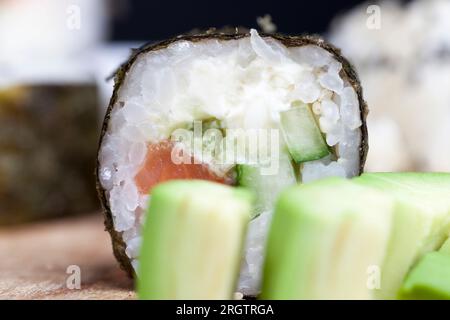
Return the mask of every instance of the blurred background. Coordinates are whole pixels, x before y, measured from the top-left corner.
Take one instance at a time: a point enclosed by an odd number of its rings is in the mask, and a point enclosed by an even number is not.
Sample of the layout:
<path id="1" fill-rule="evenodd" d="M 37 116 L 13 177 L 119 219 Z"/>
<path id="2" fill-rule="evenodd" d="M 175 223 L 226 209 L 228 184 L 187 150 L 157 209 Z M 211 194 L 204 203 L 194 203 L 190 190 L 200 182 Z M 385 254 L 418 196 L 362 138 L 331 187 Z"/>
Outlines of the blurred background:
<path id="1" fill-rule="evenodd" d="M 370 151 L 367 166 L 367 171 L 450 171 L 450 0 L 378 1 L 246 1 L 229 1 L 221 3 L 205 1 L 79 0 L 0 0 L 0 224 L 14 224 L 69 215 L 98 212 L 99 204 L 96 196 L 94 173 L 100 126 L 114 85 L 110 77 L 135 47 L 149 41 L 156 41 L 194 30 L 204 30 L 212 27 L 237 26 L 290 34 L 317 33 L 341 48 L 359 73 L 371 112 L 369 118 Z"/>

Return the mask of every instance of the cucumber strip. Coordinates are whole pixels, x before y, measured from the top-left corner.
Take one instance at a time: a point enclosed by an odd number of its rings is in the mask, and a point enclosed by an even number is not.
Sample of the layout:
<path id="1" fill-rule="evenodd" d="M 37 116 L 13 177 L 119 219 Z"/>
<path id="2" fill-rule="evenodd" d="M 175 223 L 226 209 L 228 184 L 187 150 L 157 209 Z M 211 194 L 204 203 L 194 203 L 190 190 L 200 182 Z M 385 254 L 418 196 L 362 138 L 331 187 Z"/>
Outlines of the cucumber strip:
<path id="1" fill-rule="evenodd" d="M 256 200 L 252 216 L 254 218 L 266 211 L 272 210 L 280 192 L 284 190 L 285 188 L 296 184 L 297 182 L 295 169 L 288 153 L 286 152 L 280 152 L 278 169 L 275 175 L 265 175 L 263 174 L 260 166 L 254 165 L 247 165 L 243 164 L 237 166 L 237 180 L 239 185 L 251 189 L 256 195 Z"/>
<path id="2" fill-rule="evenodd" d="M 300 104 L 292 109 L 280 113 L 281 130 L 292 158 L 298 163 L 301 163 L 320 159 L 328 155 L 330 152 L 328 147 L 317 124 L 314 116 L 309 105 L 305 104 Z"/>

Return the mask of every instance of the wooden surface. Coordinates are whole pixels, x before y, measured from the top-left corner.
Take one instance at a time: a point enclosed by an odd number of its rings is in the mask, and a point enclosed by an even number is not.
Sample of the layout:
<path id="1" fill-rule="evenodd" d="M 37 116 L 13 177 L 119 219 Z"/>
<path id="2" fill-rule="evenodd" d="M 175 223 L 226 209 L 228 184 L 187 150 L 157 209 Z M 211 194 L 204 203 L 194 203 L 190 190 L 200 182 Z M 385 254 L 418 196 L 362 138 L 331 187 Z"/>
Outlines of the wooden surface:
<path id="1" fill-rule="evenodd" d="M 0 299 L 134 299 L 133 285 L 131 281 L 119 267 L 113 256 L 109 235 L 104 231 L 102 215 L 96 214 L 88 217 L 75 218 L 10 228 L 0 228 Z M 81 289 L 69 289 L 66 281 L 73 279 L 66 269 L 72 265 L 79 266 Z"/>

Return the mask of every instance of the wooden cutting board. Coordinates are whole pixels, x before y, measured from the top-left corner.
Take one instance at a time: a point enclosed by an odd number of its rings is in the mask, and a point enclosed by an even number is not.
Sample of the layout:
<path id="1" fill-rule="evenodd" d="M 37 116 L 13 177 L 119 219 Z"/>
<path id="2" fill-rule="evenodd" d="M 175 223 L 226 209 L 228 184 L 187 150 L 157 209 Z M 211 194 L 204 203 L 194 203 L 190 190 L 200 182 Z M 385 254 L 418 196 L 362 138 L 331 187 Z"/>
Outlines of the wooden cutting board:
<path id="1" fill-rule="evenodd" d="M 0 228 L 0 299 L 134 299 L 133 283 L 119 267 L 113 255 L 109 235 L 104 231 L 103 220 L 101 214 L 94 215 L 17 227 Z"/>

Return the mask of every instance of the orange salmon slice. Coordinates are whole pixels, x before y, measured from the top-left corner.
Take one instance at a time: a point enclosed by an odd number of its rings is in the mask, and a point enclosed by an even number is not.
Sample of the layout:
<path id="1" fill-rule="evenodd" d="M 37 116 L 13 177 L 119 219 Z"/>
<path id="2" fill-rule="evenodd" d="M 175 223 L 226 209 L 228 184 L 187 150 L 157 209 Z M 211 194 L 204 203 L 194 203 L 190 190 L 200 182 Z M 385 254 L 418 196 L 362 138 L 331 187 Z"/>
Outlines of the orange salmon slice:
<path id="1" fill-rule="evenodd" d="M 146 159 L 134 179 L 137 187 L 141 194 L 147 194 L 151 191 L 153 187 L 160 183 L 171 180 L 184 179 L 195 179 L 206 180 L 231 185 L 233 181 L 228 177 L 221 177 L 212 172 L 209 168 L 207 164 L 195 164 L 193 158 L 191 158 L 191 164 L 177 164 L 172 161 L 172 151 L 174 144 L 169 141 L 164 141 L 159 143 L 149 145 L 147 150 Z"/>

